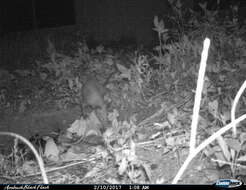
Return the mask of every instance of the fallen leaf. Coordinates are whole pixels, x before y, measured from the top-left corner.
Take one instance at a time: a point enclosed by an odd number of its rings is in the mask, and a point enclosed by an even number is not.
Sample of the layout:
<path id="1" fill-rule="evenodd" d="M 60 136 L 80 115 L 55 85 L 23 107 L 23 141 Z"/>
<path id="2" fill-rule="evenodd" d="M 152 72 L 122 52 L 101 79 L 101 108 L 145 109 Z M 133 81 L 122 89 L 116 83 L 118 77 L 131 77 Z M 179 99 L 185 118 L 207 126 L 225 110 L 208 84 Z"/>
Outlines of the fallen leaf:
<path id="1" fill-rule="evenodd" d="M 246 155 L 242 155 L 244 156 L 240 156 L 238 159 L 237 157 L 237 161 L 245 162 L 246 160 Z"/>
<path id="2" fill-rule="evenodd" d="M 27 174 L 32 174 L 36 173 L 38 168 L 35 166 L 37 166 L 36 162 L 32 161 L 25 161 L 22 166 L 21 169 L 24 174 L 29 175 Z"/>
<path id="3" fill-rule="evenodd" d="M 114 178 L 109 178 L 105 180 L 107 181 L 106 182 L 110 183 L 111 184 L 120 184 L 121 182 Z"/>
<path id="4" fill-rule="evenodd" d="M 220 147 L 221 148 L 224 155 L 226 159 L 226 161 L 230 161 L 231 157 L 231 155 L 227 144 L 223 138 L 224 137 L 220 136 L 215 140 L 217 140 Z"/>
<path id="5" fill-rule="evenodd" d="M 43 139 L 46 141 L 44 153 L 45 158 L 49 160 L 50 161 L 58 161 L 59 159 L 59 150 L 56 144 L 53 139 L 54 138 L 48 137 L 44 137 Z"/>
<path id="6" fill-rule="evenodd" d="M 208 103 L 209 112 L 216 118 L 218 118 L 218 101 L 216 100 L 213 101 Z"/>
<path id="7" fill-rule="evenodd" d="M 244 144 L 246 141 L 246 133 L 244 132 L 240 134 L 240 140 L 241 144 Z"/>
<path id="8" fill-rule="evenodd" d="M 126 171 L 128 163 L 128 162 L 126 158 L 127 157 L 123 157 L 120 163 L 120 165 L 118 169 L 119 176 L 120 175 L 124 175 L 122 174 Z"/>

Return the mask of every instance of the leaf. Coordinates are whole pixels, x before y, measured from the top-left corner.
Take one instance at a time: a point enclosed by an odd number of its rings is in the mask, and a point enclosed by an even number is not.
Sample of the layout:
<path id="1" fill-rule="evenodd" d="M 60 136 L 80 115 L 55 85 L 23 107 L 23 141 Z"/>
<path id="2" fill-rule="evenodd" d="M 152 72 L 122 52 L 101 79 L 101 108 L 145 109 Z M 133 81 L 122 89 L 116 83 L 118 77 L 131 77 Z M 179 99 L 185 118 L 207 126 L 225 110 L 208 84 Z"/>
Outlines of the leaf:
<path id="1" fill-rule="evenodd" d="M 159 130 L 171 129 L 171 126 L 169 122 L 167 121 L 165 121 L 161 123 L 154 123 L 155 128 L 157 128 Z"/>
<path id="2" fill-rule="evenodd" d="M 205 2 L 203 3 L 198 3 L 201 8 L 205 11 L 206 11 L 207 3 Z"/>
<path id="3" fill-rule="evenodd" d="M 23 100 L 20 102 L 19 109 L 19 113 L 22 113 L 26 110 L 27 100 Z"/>
<path id="4" fill-rule="evenodd" d="M 216 118 L 218 117 L 218 101 L 216 100 L 213 101 L 208 103 L 209 112 Z"/>
<path id="5" fill-rule="evenodd" d="M 119 162 L 121 162 L 122 158 L 123 160 L 123 156 L 122 152 L 118 151 L 117 153 L 116 151 L 114 155 L 116 164 L 120 165 Z"/>
<path id="6" fill-rule="evenodd" d="M 121 72 L 120 76 L 123 78 L 126 78 L 130 80 L 131 78 L 131 69 L 128 69 L 122 65 L 117 63 L 116 65 L 117 69 Z"/>
<path id="7" fill-rule="evenodd" d="M 72 91 L 73 87 L 73 81 L 70 77 L 68 80 L 69 89 L 70 88 Z"/>
<path id="8" fill-rule="evenodd" d="M 137 158 L 137 157 L 135 153 L 136 149 L 135 151 L 136 147 L 136 146 L 133 140 L 131 140 L 130 143 L 130 151 L 128 152 L 127 159 L 128 161 L 132 162 L 138 159 Z"/>
<path id="9" fill-rule="evenodd" d="M 238 152 L 241 150 L 241 143 L 236 139 L 226 139 L 226 142 L 229 147 Z"/>
<path id="10" fill-rule="evenodd" d="M 81 153 L 81 151 L 78 151 L 75 146 L 73 146 L 70 148 L 64 153 L 60 155 L 60 161 L 66 162 L 69 161 L 78 160 L 82 160 L 87 158 L 87 155 L 85 153 Z"/>
<path id="11" fill-rule="evenodd" d="M 154 24 L 155 28 L 153 28 L 153 30 L 158 32 L 160 34 L 168 31 L 169 30 L 165 29 L 164 21 L 162 20 L 159 21 L 158 16 L 155 16 L 154 19 Z"/>
<path id="12" fill-rule="evenodd" d="M 176 145 L 175 144 L 175 138 L 173 137 L 169 137 L 165 140 L 167 144 L 167 145 L 172 146 Z"/>
<path id="13" fill-rule="evenodd" d="M 230 121 L 230 112 L 228 111 L 226 111 L 221 114 L 220 115 L 221 120 L 224 126 L 225 124 L 226 126 L 226 123 L 229 119 Z"/>
<path id="14" fill-rule="evenodd" d="M 106 63 L 111 66 L 112 65 L 114 65 L 114 61 L 112 56 L 111 55 L 107 55 L 105 58 L 105 63 Z"/>
<path id="15" fill-rule="evenodd" d="M 127 159 L 124 157 L 122 158 L 124 159 L 122 159 L 119 167 L 118 170 L 119 175 L 124 175 L 122 174 L 126 171 L 128 163 Z"/>
<path id="16" fill-rule="evenodd" d="M 102 124 L 98 118 L 94 110 L 93 112 L 91 112 L 89 116 L 86 120 L 86 131 L 85 136 L 94 135 L 101 135 L 100 129 L 101 130 L 103 128 Z"/>
<path id="17" fill-rule="evenodd" d="M 44 139 L 46 142 L 45 146 L 44 155 L 49 161 L 58 161 L 59 159 L 59 150 L 53 139 L 54 138 L 48 137 L 44 137 Z"/>
<path id="18" fill-rule="evenodd" d="M 32 161 L 25 161 L 22 166 L 21 169 L 20 167 L 18 172 L 28 175 L 29 174 L 35 174 L 37 171 L 37 167 L 34 166 L 36 166 L 36 162 Z"/>
<path id="19" fill-rule="evenodd" d="M 40 77 L 43 81 L 44 80 L 49 76 L 45 73 L 43 72 L 41 74 L 40 72 Z"/>
<path id="20" fill-rule="evenodd" d="M 219 145 L 222 150 L 223 153 L 226 159 L 226 161 L 230 161 L 231 157 L 231 155 L 227 145 L 225 141 L 222 136 L 219 136 L 217 139 Z"/>
<path id="21" fill-rule="evenodd" d="M 176 119 L 178 115 L 178 111 L 177 108 L 174 108 L 172 112 L 170 112 L 167 114 L 167 118 L 171 125 L 174 125 L 177 121 L 177 119 Z"/>
<path id="22" fill-rule="evenodd" d="M 80 90 L 82 89 L 82 83 L 80 82 L 78 77 L 76 77 L 75 80 L 76 87 Z"/>
<path id="23" fill-rule="evenodd" d="M 92 168 L 89 172 L 87 172 L 83 178 L 86 178 L 93 177 L 93 178 L 99 173 L 100 169 L 101 168 L 96 167 Z"/>
<path id="24" fill-rule="evenodd" d="M 82 118 L 80 120 L 76 120 L 72 123 L 70 128 L 67 129 L 67 131 L 73 134 L 75 133 L 76 134 L 79 136 L 83 136 L 82 135 L 84 136 L 86 131 L 87 125 L 86 121 Z"/>
<path id="25" fill-rule="evenodd" d="M 103 45 L 100 45 L 96 47 L 96 52 L 98 52 L 100 54 L 104 52 L 105 52 L 104 47 Z"/>
<path id="26" fill-rule="evenodd" d="M 107 130 L 103 133 L 103 137 L 106 143 L 110 143 L 112 137 L 114 137 L 114 129 L 111 127 L 107 128 Z"/>
<path id="27" fill-rule="evenodd" d="M 241 133 L 239 138 L 240 138 L 241 145 L 242 143 L 243 145 L 246 141 L 246 133 L 244 131 L 243 133 Z"/>
<path id="28" fill-rule="evenodd" d="M 246 160 L 246 155 L 242 155 L 244 156 L 240 156 L 238 159 L 237 157 L 237 161 L 245 162 Z"/>
<path id="29" fill-rule="evenodd" d="M 111 184 L 120 184 L 121 182 L 114 178 L 109 178 L 105 180 L 107 181 L 106 182 L 110 183 Z"/>
<path id="30" fill-rule="evenodd" d="M 152 182 L 152 177 L 151 168 L 150 164 L 144 163 L 141 164 L 144 169 L 144 170 L 146 174 L 146 176 L 147 176 L 149 181 Z"/>
<path id="31" fill-rule="evenodd" d="M 159 24 L 158 17 L 158 16 L 154 16 L 154 25 L 157 29 Z"/>
<path id="32" fill-rule="evenodd" d="M 162 19 L 159 23 L 159 27 L 160 33 L 164 33 L 165 31 L 164 26 L 165 28 L 164 23 L 164 21 Z"/>
<path id="33" fill-rule="evenodd" d="M 182 4 L 181 4 L 180 0 L 179 0 L 176 2 L 176 6 L 179 10 L 180 9 L 182 8 Z"/>
<path id="34" fill-rule="evenodd" d="M 225 158 L 223 154 L 221 153 L 223 152 L 215 152 L 215 156 L 217 160 L 225 161 L 229 161 L 227 160 L 225 160 Z M 222 162 L 217 162 L 220 168 L 221 167 L 227 164 L 224 163 Z"/>
<path id="35" fill-rule="evenodd" d="M 211 146 L 208 147 L 203 150 L 203 153 L 208 157 L 210 157 L 215 154 L 217 150 L 213 147 L 209 147 Z"/>
<path id="36" fill-rule="evenodd" d="M 165 180 L 162 176 L 161 178 L 156 179 L 156 182 L 154 183 L 159 184 L 164 184 Z"/>

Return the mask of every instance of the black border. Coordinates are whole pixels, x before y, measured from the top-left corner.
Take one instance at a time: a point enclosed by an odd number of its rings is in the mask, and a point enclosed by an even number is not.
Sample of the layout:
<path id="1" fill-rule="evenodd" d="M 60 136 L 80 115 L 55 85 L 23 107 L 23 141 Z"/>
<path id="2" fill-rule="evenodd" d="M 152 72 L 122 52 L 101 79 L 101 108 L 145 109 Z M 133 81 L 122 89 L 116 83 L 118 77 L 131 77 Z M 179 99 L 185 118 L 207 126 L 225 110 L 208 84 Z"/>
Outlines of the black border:
<path id="1" fill-rule="evenodd" d="M 170 190 L 179 189 L 196 189 L 200 190 L 205 189 L 225 189 L 214 185 L 164 185 L 144 184 L 94 184 L 88 185 L 87 183 L 86 185 L 80 184 L 69 185 L 63 184 L 56 184 L 58 185 L 52 184 L 4 184 L 0 184 L 0 189 L 7 190 L 20 190 L 24 189 L 29 190 L 50 190 L 57 189 L 61 190 L 62 189 L 89 190 L 143 190 L 162 189 L 166 189 Z M 230 188 L 232 189 L 245 189 L 244 185 L 235 188 Z"/>

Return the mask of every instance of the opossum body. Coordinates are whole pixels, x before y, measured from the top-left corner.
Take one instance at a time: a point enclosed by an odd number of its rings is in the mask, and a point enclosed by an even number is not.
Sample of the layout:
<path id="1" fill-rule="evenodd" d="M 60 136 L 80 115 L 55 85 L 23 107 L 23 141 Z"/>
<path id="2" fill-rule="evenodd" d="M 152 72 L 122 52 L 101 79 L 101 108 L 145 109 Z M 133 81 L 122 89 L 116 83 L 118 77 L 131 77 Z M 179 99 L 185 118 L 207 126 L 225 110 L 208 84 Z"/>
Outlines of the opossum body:
<path id="1" fill-rule="evenodd" d="M 87 112 L 85 110 L 85 108 L 89 106 L 93 109 L 99 109 L 103 110 L 104 113 L 106 113 L 106 105 L 104 101 L 104 96 L 106 89 L 94 79 L 92 78 L 88 78 L 82 88 L 81 94 L 82 96 L 82 102 L 83 112 Z M 86 138 L 82 135 L 81 137 L 74 142 L 68 143 L 64 143 L 67 145 L 76 145 L 82 142 L 87 142 L 88 140 L 89 144 L 98 144 L 99 144 L 98 138 L 102 141 L 102 137 L 93 138 L 90 138 L 86 137 Z M 88 116 L 87 113 L 83 113 L 83 114 Z M 95 142 L 93 143 L 93 140 L 95 140 Z"/>
<path id="2" fill-rule="evenodd" d="M 85 106 L 90 106 L 94 109 L 101 108 L 104 112 L 108 111 L 106 109 L 106 105 L 104 101 L 104 97 L 106 90 L 105 86 L 106 86 L 111 78 L 118 72 L 116 68 L 106 79 L 103 83 L 104 84 L 100 84 L 95 78 L 89 77 L 87 79 L 83 87 L 82 88 L 82 101 Z"/>
<path id="3" fill-rule="evenodd" d="M 101 110 L 101 114 L 107 114 L 107 112 L 106 105 L 104 101 L 104 97 L 106 90 L 105 86 L 108 82 L 115 72 L 113 72 L 106 80 L 103 85 L 102 85 L 95 79 L 89 76 L 82 88 L 81 95 L 82 95 L 83 113 L 86 106 L 91 106 L 93 110 L 94 109 L 99 109 Z M 79 139 L 72 143 L 68 143 L 68 144 L 73 145 L 75 145 L 83 141 L 83 140 L 87 141 L 91 144 L 93 144 L 92 141 L 96 141 L 93 143 L 97 144 L 101 143 L 103 140 L 102 141 L 102 137 L 99 136 L 95 138 L 93 137 L 92 139 L 90 136 L 89 140 L 84 139 L 83 135 L 82 137 L 79 138 Z M 105 115 L 100 115 L 103 116 L 105 119 Z"/>
<path id="4" fill-rule="evenodd" d="M 106 106 L 104 100 L 105 88 L 94 79 L 90 78 L 85 82 L 85 83 L 82 89 L 82 103 L 86 106 L 90 106 L 94 109 L 95 109 L 99 108 L 104 110 L 105 112 L 106 110 Z"/>

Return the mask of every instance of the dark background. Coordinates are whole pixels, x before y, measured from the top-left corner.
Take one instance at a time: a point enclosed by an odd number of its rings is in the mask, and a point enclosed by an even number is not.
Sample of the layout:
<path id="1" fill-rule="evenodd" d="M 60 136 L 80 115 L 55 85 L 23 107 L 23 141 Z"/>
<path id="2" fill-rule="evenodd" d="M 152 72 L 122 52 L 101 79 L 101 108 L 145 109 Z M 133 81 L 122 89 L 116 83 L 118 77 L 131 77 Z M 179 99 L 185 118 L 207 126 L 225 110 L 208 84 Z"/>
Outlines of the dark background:
<path id="1" fill-rule="evenodd" d="M 48 28 L 54 28 L 68 26 L 77 26 L 81 31 L 97 41 L 116 41 L 121 38 L 126 39 L 132 39 L 139 43 L 143 43 L 147 44 L 153 42 L 153 19 L 156 14 L 164 19 L 171 14 L 169 4 L 167 0 L 7 0 L 9 1 L 3 0 L 0 3 L 0 34 L 3 36 L 11 32 L 34 30 Z M 239 4 L 239 13 L 241 18 L 245 17 L 246 0 L 220 0 L 220 10 L 225 10 L 233 3 Z M 187 8 L 191 8 L 199 11 L 198 2 L 208 2 L 208 8 L 212 9 L 216 8 L 216 0 L 182 0 Z M 165 21 L 168 28 L 169 21 Z"/>

